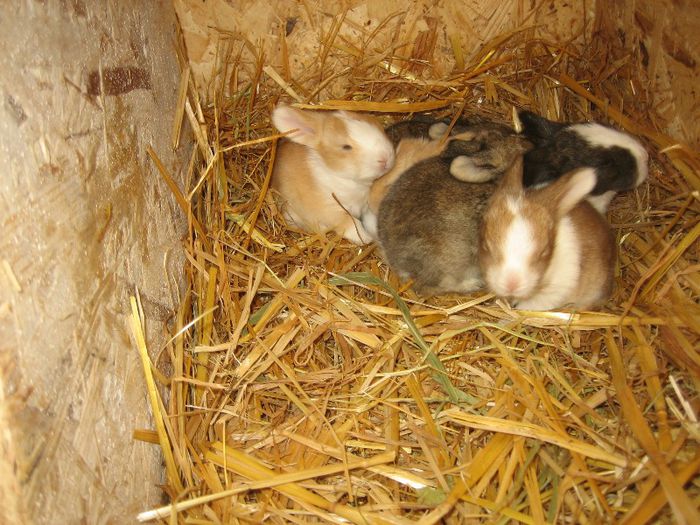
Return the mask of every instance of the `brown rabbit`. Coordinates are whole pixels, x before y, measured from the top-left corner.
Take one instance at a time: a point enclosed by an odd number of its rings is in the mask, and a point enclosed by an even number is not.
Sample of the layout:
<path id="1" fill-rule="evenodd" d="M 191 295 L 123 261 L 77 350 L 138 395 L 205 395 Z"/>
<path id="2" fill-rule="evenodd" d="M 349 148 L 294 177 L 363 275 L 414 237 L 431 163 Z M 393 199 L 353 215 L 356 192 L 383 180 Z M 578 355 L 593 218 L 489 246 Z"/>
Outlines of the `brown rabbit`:
<path id="1" fill-rule="evenodd" d="M 513 165 L 494 194 L 485 213 L 481 230 L 479 255 L 483 275 L 488 287 L 496 294 L 513 300 L 517 309 L 546 310 L 567 306 L 590 308 L 607 300 L 611 293 L 616 255 L 614 236 L 608 222 L 587 200 L 597 181 L 596 171 L 591 167 L 569 172 L 545 187 L 523 189 L 523 161 L 520 157 Z"/>

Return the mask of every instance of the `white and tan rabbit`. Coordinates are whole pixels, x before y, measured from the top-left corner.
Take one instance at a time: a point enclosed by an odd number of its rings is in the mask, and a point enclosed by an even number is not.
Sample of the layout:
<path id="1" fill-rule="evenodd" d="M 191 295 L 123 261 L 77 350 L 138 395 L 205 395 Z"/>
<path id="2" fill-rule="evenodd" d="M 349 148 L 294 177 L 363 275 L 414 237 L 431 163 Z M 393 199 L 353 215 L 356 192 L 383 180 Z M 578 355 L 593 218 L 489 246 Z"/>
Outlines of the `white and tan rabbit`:
<path id="1" fill-rule="evenodd" d="M 279 143 L 272 178 L 272 186 L 281 197 L 284 216 L 289 223 L 306 231 L 322 233 L 333 230 L 353 243 L 364 244 L 372 240 L 358 219 L 365 207 L 372 182 L 390 169 L 394 162 L 394 149 L 377 119 L 362 114 L 343 111 L 328 112 L 298 109 L 279 104 L 272 112 L 272 124 L 281 132 L 296 130 Z"/>
<path id="2" fill-rule="evenodd" d="M 481 226 L 479 257 L 483 276 L 490 290 L 502 297 L 511 299 L 517 308 L 531 310 L 546 310 L 569 306 L 581 309 L 597 306 L 609 298 L 612 291 L 616 251 L 613 233 L 605 218 L 586 200 L 598 181 L 594 168 L 584 168 L 569 172 L 542 188 L 523 189 L 523 163 L 521 157 L 510 168 L 490 201 Z"/>

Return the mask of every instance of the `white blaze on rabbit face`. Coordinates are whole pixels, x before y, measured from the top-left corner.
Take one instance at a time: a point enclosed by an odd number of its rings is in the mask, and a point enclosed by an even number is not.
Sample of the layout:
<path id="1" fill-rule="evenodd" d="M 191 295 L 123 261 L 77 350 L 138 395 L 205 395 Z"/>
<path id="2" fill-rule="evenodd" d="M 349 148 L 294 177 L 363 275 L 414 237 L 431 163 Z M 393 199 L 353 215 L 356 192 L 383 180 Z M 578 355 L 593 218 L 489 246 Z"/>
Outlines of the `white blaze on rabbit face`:
<path id="1" fill-rule="evenodd" d="M 518 212 L 519 202 L 509 197 L 507 204 L 510 211 L 514 214 L 514 218 L 511 222 L 506 232 L 503 246 L 504 260 L 499 274 L 498 287 L 503 289 L 506 295 L 517 297 L 522 295 L 524 288 L 530 288 L 527 277 L 524 271 L 534 253 L 534 240 L 531 226 Z"/>
<path id="2" fill-rule="evenodd" d="M 484 219 L 484 234 L 482 240 L 481 255 L 485 272 L 484 278 L 490 288 L 500 296 L 518 299 L 529 296 L 540 284 L 540 279 L 551 258 L 551 237 L 555 235 L 553 222 L 548 219 L 548 212 L 530 202 L 509 195 L 499 196 L 502 200 L 501 205 L 491 207 Z M 527 217 L 538 216 L 537 227 Z"/>
<path id="3" fill-rule="evenodd" d="M 492 230 L 490 239 L 484 243 L 490 262 L 487 266 L 485 279 L 493 291 L 499 295 L 505 297 L 519 298 L 528 296 L 538 285 L 537 276 L 542 274 L 532 267 L 542 266 L 542 255 L 547 249 L 545 239 L 541 235 L 536 233 L 533 224 L 523 216 L 523 207 L 528 205 L 522 201 L 512 196 L 507 196 L 505 200 L 505 208 L 500 218 L 489 217 L 486 222 L 499 221 L 497 240 Z"/>
<path id="4" fill-rule="evenodd" d="M 548 309 L 555 305 L 565 303 L 575 289 L 580 275 L 580 261 L 581 257 L 580 248 L 577 232 L 570 218 L 564 216 L 560 221 L 553 241 L 554 249 L 550 258 L 550 262 L 540 282 L 536 295 L 517 302 L 517 308 L 533 310 Z"/>

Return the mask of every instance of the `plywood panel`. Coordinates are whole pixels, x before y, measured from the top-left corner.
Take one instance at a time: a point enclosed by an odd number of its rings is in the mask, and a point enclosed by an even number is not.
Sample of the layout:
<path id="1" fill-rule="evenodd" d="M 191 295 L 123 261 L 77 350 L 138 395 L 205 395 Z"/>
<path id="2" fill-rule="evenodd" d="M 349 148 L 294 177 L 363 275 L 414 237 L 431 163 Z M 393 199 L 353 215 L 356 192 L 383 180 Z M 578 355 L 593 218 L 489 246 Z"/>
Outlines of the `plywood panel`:
<path id="1" fill-rule="evenodd" d="M 224 40 L 234 36 L 239 46 L 245 41 L 249 48 L 264 52 L 266 62 L 294 79 L 320 57 L 325 57 L 329 73 L 341 69 L 346 65 L 333 59 L 333 48 L 354 46 L 357 52 L 374 56 L 381 52 L 388 59 L 412 61 L 411 71 L 418 76 L 428 63 L 435 76 L 440 77 L 478 57 L 485 43 L 497 36 L 511 31 L 528 29 L 545 38 L 563 42 L 578 38 L 585 38 L 592 26 L 595 2 L 539 2 L 519 0 L 494 1 L 472 0 L 417 1 L 383 0 L 340 2 L 298 2 L 290 0 L 265 1 L 261 0 L 215 0 L 204 2 L 193 0 L 174 0 L 188 49 L 189 61 L 201 92 L 207 93 L 212 75 L 216 73 L 216 59 Z M 333 35 L 334 24 L 339 24 L 338 35 L 329 39 L 330 49 L 318 47 L 319 35 Z M 339 96 L 343 89 L 342 83 L 334 83 L 335 91 L 321 90 L 318 98 Z M 254 67 L 250 63 L 249 74 L 254 75 Z"/>
<path id="2" fill-rule="evenodd" d="M 599 5 L 598 20 L 596 31 L 599 40 L 611 51 L 611 63 L 619 62 L 625 73 L 618 75 L 622 79 L 632 78 L 639 97 L 645 98 L 658 116 L 657 127 L 668 132 L 677 139 L 688 143 L 695 148 L 700 147 L 700 95 L 698 80 L 700 73 L 700 2 L 693 0 L 637 0 L 632 2 L 607 2 Z"/>
<path id="3" fill-rule="evenodd" d="M 0 443 L 0 523 L 130 523 L 137 510 L 160 501 L 161 459 L 154 446 L 132 441 L 132 430 L 150 426 L 142 371 L 127 322 L 129 295 L 139 290 L 143 299 L 151 343 L 161 340 L 177 294 L 176 283 L 181 279 L 180 242 L 186 227 L 168 191 L 145 153 L 150 143 L 176 175 L 181 176 L 169 140 L 180 72 L 173 48 L 176 19 L 170 3 L 114 0 L 97 2 L 47 0 L 16 2 L 0 16 L 1 48 L 0 63 L 0 162 L 4 169 L 0 182 L 0 369 L 2 439 Z"/>

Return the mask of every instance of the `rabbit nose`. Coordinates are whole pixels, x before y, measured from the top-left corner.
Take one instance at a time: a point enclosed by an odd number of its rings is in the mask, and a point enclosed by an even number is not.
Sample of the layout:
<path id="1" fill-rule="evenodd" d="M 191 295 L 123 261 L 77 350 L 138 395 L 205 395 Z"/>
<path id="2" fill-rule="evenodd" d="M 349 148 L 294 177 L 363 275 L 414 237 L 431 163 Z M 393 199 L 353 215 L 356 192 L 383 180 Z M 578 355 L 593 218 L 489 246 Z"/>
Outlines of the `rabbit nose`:
<path id="1" fill-rule="evenodd" d="M 388 156 L 381 157 L 378 161 L 379 165 L 382 170 L 386 170 L 390 169 L 393 165 L 394 161 L 394 156 L 392 155 L 386 155 Z"/>
<path id="2" fill-rule="evenodd" d="M 505 284 L 505 289 L 508 295 L 513 295 L 520 287 L 520 280 L 518 275 L 514 274 L 511 274 L 506 277 Z"/>

